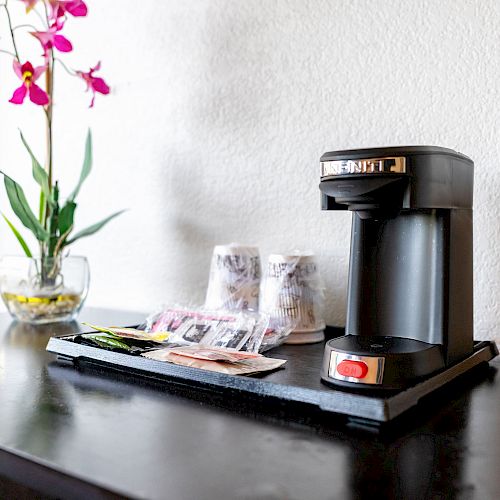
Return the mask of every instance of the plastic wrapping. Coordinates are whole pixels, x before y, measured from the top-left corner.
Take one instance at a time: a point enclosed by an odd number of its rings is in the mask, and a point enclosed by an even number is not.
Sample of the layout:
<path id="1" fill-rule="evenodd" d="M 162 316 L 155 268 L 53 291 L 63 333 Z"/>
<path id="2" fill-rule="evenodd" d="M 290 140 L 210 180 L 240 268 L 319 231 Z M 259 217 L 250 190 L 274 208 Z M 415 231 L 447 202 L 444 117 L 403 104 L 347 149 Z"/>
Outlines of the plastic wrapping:
<path id="1" fill-rule="evenodd" d="M 259 306 L 259 294 L 261 271 L 259 252 L 258 247 L 241 245 L 236 243 L 232 243 L 228 245 L 219 245 L 214 247 L 210 271 L 209 282 L 206 295 L 205 308 L 212 310 L 244 310 L 248 309 L 257 311 Z"/>
<path id="2" fill-rule="evenodd" d="M 280 345 L 288 339 L 296 324 L 296 320 L 289 318 L 285 318 L 280 320 L 270 317 L 269 322 L 259 347 L 259 352 L 264 352 Z"/>
<path id="3" fill-rule="evenodd" d="M 258 352 L 262 349 L 267 350 L 280 344 L 292 330 L 295 323 L 288 319 L 279 322 L 273 319 L 269 315 L 247 311 L 211 311 L 204 309 L 177 307 L 165 307 L 159 312 L 149 317 L 146 323 L 146 331 L 153 332 L 169 332 L 168 343 L 179 345 L 198 345 L 231 349 L 253 353 Z"/>
<path id="4" fill-rule="evenodd" d="M 302 252 L 296 251 L 286 255 L 273 254 L 269 257 L 265 280 L 263 286 L 261 297 L 261 312 L 267 313 L 277 325 L 283 325 L 289 322 L 295 322 L 292 332 L 303 333 L 321 332 L 325 327 L 323 316 L 324 293 L 315 258 L 311 252 Z"/>
<path id="5" fill-rule="evenodd" d="M 148 321 L 149 330 L 154 332 L 159 331 L 170 331 L 169 343 L 186 344 L 197 344 L 239 350 L 248 340 L 252 334 L 255 326 L 256 320 L 253 314 L 240 312 L 230 313 L 232 312 L 211 311 L 202 309 L 169 307 Z"/>

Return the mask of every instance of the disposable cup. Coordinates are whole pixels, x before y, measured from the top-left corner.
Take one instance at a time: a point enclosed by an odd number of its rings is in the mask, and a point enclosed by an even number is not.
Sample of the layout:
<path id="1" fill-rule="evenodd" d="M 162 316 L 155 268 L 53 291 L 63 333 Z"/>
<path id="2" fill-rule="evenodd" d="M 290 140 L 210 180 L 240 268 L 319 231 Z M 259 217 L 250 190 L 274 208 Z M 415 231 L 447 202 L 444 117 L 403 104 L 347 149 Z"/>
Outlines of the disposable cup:
<path id="1" fill-rule="evenodd" d="M 300 251 L 285 254 L 273 254 L 269 256 L 262 296 L 262 310 L 282 322 L 290 321 L 295 324 L 293 331 L 287 339 L 287 343 L 309 343 L 323 341 L 325 324 L 322 316 L 323 302 L 323 290 L 316 260 L 314 254 Z"/>
<path id="2" fill-rule="evenodd" d="M 258 247 L 231 243 L 232 244 L 215 246 L 211 263 L 209 282 L 206 295 L 205 308 L 212 309 L 243 310 L 247 309 L 258 310 L 259 304 L 259 295 L 261 272 L 260 259 Z"/>

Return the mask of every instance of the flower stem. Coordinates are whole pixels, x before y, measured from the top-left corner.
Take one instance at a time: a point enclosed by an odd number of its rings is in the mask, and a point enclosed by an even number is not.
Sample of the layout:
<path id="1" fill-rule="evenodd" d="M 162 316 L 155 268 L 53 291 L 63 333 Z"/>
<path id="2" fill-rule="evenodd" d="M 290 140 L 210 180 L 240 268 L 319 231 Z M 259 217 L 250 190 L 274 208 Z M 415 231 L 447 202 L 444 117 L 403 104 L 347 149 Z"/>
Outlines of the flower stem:
<path id="1" fill-rule="evenodd" d="M 49 102 L 44 109 L 46 117 L 46 169 L 48 177 L 48 182 L 49 190 L 53 192 L 52 179 L 53 145 L 53 139 L 52 128 L 53 120 L 52 116 L 53 96 L 53 67 L 54 61 L 53 54 L 51 51 L 51 56 L 47 64 L 46 75 L 46 91 L 49 96 Z M 48 230 L 51 216 L 51 207 L 41 191 L 40 198 L 40 220 L 43 227 Z M 43 262 L 49 254 L 49 249 L 47 243 L 40 241 L 40 254 Z M 44 277 L 42 272 L 42 279 Z"/>
<path id="2" fill-rule="evenodd" d="M 54 61 L 59 63 L 67 73 L 71 76 L 77 76 L 77 73 L 69 68 L 68 67 L 61 59 L 55 57 L 54 60 Z"/>
<path id="3" fill-rule="evenodd" d="M 15 31 L 22 28 L 30 28 L 35 31 L 39 30 L 33 25 L 31 24 L 24 24 L 20 25 L 14 26 L 12 31 Z"/>
<path id="4" fill-rule="evenodd" d="M 35 13 L 42 23 L 44 25 L 46 24 L 47 20 L 47 16 L 43 16 L 39 11 L 38 9 L 38 5 L 35 5 L 35 6 L 32 10 L 33 13 Z M 45 5 L 45 1 L 43 0 L 42 3 L 44 3 L 45 11 L 47 10 Z M 47 23 L 46 28 L 50 27 L 49 26 Z"/>
<path id="5" fill-rule="evenodd" d="M 46 119 L 46 168 L 48 179 L 49 190 L 54 193 L 53 178 L 53 106 L 54 84 L 54 53 L 52 48 L 47 62 L 47 66 L 45 74 L 46 91 L 49 97 L 49 102 L 44 108 Z M 44 228 L 48 231 L 52 215 L 52 209 L 49 204 L 48 200 L 45 200 L 44 208 L 42 209 L 43 203 L 42 198 L 43 194 L 41 194 L 40 215 L 41 222 Z M 50 240 L 48 244 L 40 241 L 40 254 L 43 262 L 50 253 Z M 47 25 L 49 25 L 49 18 L 47 5 L 45 0 L 41 3 L 43 3 Z M 53 209 L 57 210 L 57 206 Z M 44 277 L 42 272 L 42 278 Z"/>
<path id="6" fill-rule="evenodd" d="M 15 54 L 11 52 L 6 50 L 0 49 L 0 53 L 3 53 L 8 55 L 14 58 L 16 58 L 16 55 Z"/>
<path id="7" fill-rule="evenodd" d="M 54 64 L 55 58 L 53 49 L 50 49 L 50 57 L 47 62 L 46 77 L 46 91 L 49 97 L 49 102 L 46 107 L 47 127 L 46 131 L 47 131 L 46 137 L 47 143 L 47 155 L 46 166 L 48 177 L 49 190 L 53 190 L 52 181 L 52 169 L 53 153 L 52 142 L 53 138 L 52 134 L 53 120 L 53 104 L 54 82 Z M 43 3 L 47 25 L 49 25 L 49 16 L 46 2 L 43 0 Z"/>
<path id="8" fill-rule="evenodd" d="M 14 50 L 15 56 L 18 61 L 20 61 L 19 53 L 17 47 L 14 34 L 14 29 L 13 27 L 9 9 L 8 8 L 8 0 L 5 0 L 5 3 L 1 4 L 0 6 L 4 8 L 7 16 L 8 24 L 11 36 L 11 38 Z"/>
<path id="9" fill-rule="evenodd" d="M 46 133 L 46 143 L 47 151 L 46 168 L 48 176 L 48 181 L 49 187 L 52 191 L 52 174 L 53 152 L 52 144 L 53 136 L 52 132 L 53 120 L 53 102 L 54 86 L 53 88 L 54 80 L 54 58 L 51 50 L 51 56 L 46 71 L 46 91 L 49 97 L 49 102 L 46 107 L 46 116 L 47 120 Z"/>

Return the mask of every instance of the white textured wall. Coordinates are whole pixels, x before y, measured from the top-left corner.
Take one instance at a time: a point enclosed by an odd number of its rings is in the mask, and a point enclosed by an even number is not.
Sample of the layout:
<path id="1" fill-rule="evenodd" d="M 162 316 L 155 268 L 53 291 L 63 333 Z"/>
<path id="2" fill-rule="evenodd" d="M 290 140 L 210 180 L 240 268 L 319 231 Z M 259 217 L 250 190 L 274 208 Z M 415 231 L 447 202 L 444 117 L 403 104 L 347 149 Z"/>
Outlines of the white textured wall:
<path id="1" fill-rule="evenodd" d="M 131 210 L 98 235 L 76 244 L 73 252 L 88 255 L 93 269 L 89 304 L 148 311 L 162 302 L 202 302 L 212 247 L 218 243 L 237 241 L 259 244 L 263 254 L 294 248 L 309 248 L 318 253 L 329 296 L 327 322 L 341 324 L 344 318 L 350 225 L 350 214 L 319 211 L 318 160 L 323 151 L 344 148 L 413 144 L 441 145 L 459 150 L 475 159 L 475 320 L 477 337 L 497 336 L 500 294 L 500 225 L 497 214 L 500 186 L 500 3 L 495 0 L 413 0 L 301 0 L 107 1 L 87 0 L 92 13 L 87 20 L 68 20 L 67 29 L 76 51 L 64 59 L 74 66 L 87 66 L 102 58 L 104 75 L 113 87 L 113 96 L 97 99 L 95 110 L 86 110 L 87 96 L 79 94 L 82 86 L 59 71 L 56 102 L 57 172 L 68 192 L 77 177 L 86 126 L 91 125 L 95 139 L 95 170 L 81 194 L 77 223 L 82 227 L 116 209 L 127 207 Z M 41 153 L 41 116 L 34 120 L 34 107 L 16 108 L 6 102 L 14 85 L 6 59 L 0 62 L 0 162 L 15 177 L 29 180 L 29 164 L 16 136 L 16 126 L 24 128 Z M 0 251 L 6 253 L 18 250 L 6 227 L 1 228 Z M 0 207 L 6 207 L 5 196 L 1 196 Z"/>

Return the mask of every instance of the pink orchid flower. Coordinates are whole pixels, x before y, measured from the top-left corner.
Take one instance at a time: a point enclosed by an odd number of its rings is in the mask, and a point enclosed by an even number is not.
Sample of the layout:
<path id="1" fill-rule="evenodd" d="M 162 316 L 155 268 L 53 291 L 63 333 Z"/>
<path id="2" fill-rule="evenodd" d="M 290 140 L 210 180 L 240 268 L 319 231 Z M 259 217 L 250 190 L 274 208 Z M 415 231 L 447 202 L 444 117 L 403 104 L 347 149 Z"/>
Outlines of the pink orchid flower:
<path id="1" fill-rule="evenodd" d="M 26 13 L 29 13 L 35 6 L 38 1 L 39 0 L 21 0 L 26 6 Z"/>
<path id="2" fill-rule="evenodd" d="M 35 104 L 43 106 L 49 104 L 49 97 L 46 92 L 34 83 L 46 69 L 46 66 L 41 66 L 34 68 L 30 62 L 26 62 L 22 65 L 17 60 L 13 60 L 13 69 L 16 74 L 23 82 L 21 86 L 15 90 L 12 97 L 9 102 L 16 104 L 21 104 L 23 103 L 27 93 L 29 93 L 30 100 Z"/>
<path id="3" fill-rule="evenodd" d="M 83 79 L 87 84 L 87 92 L 90 88 L 93 94 L 90 106 L 88 107 L 92 108 L 94 106 L 95 96 L 97 92 L 105 95 L 109 94 L 110 90 L 109 86 L 105 82 L 102 78 L 93 76 L 93 73 L 100 70 L 101 64 L 99 61 L 97 65 L 88 72 L 76 71 L 77 75 Z"/>
<path id="4" fill-rule="evenodd" d="M 51 7 L 51 13 L 50 18 L 53 20 L 57 20 L 66 15 L 66 12 L 70 14 L 75 17 L 82 17 L 86 16 L 88 10 L 86 5 L 83 0 L 48 0 Z"/>
<path id="5" fill-rule="evenodd" d="M 43 48 L 44 52 L 44 56 L 47 57 L 51 49 L 55 48 L 61 52 L 70 52 L 73 48 L 71 42 L 67 38 L 57 33 L 64 27 L 64 22 L 57 21 L 49 28 L 49 30 L 44 32 L 38 31 L 29 33 L 39 40 Z"/>

